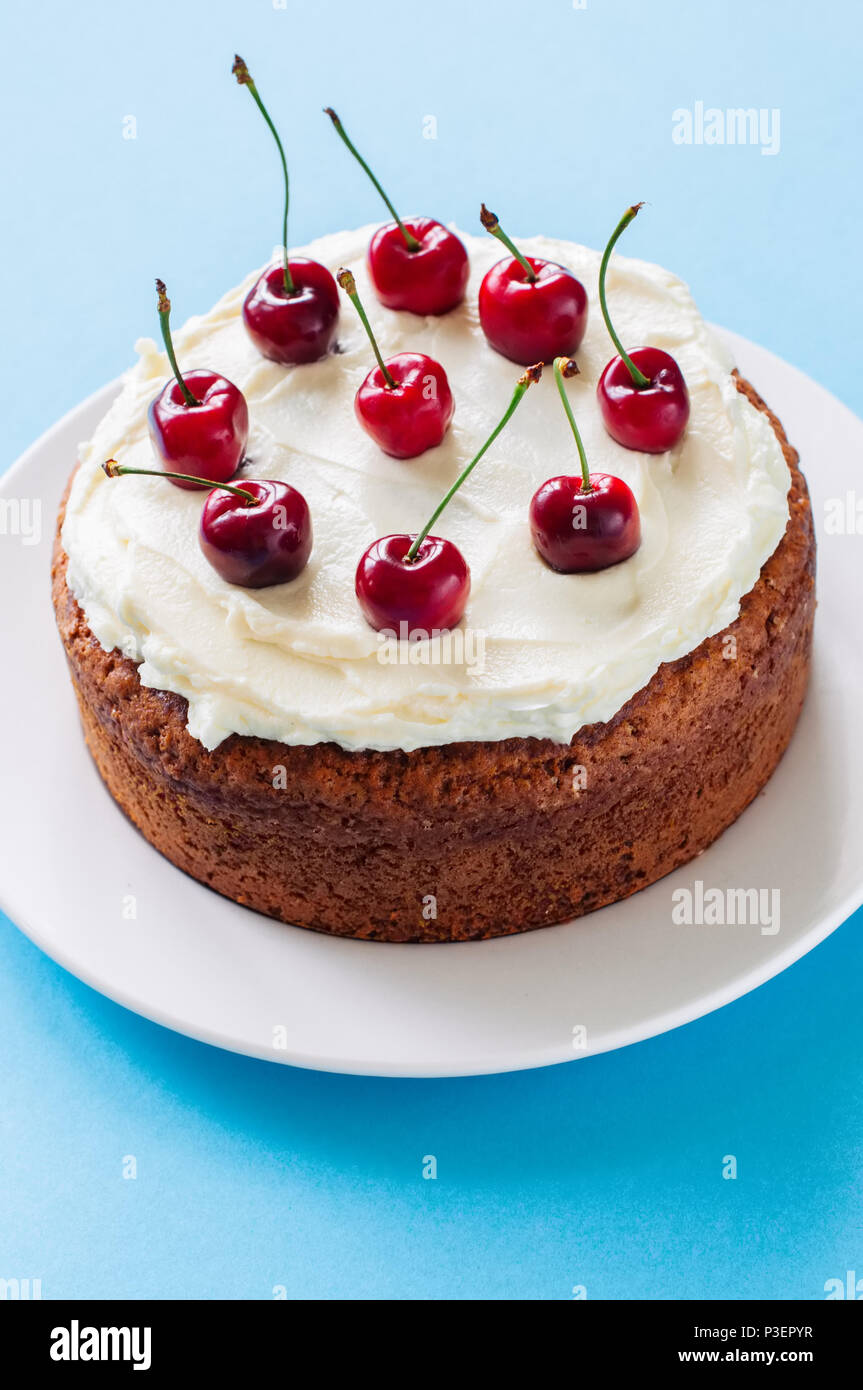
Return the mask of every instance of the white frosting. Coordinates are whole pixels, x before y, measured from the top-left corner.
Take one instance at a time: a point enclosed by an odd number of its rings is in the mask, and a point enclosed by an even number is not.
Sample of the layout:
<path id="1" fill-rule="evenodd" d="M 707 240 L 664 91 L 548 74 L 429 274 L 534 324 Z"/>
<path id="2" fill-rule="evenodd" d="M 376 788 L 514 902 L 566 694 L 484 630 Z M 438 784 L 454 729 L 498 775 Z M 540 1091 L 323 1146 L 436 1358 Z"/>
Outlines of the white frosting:
<path id="1" fill-rule="evenodd" d="M 558 575 L 533 550 L 528 522 L 530 496 L 547 477 L 579 471 L 575 449 L 550 371 L 529 391 L 513 418 L 434 528 L 461 548 L 473 574 L 464 648 L 429 642 L 401 653 L 430 660 L 394 663 L 360 613 L 353 590 L 356 564 L 365 547 L 382 534 L 416 531 L 506 408 L 520 369 L 491 350 L 479 327 L 476 304 L 479 281 L 502 250 L 492 238 L 463 237 L 472 263 L 466 303 L 445 317 L 423 319 L 382 309 L 371 290 L 363 259 L 372 228 L 324 237 L 303 251 L 333 269 L 351 267 L 385 357 L 408 349 L 423 350 L 445 365 L 456 402 L 454 422 L 442 446 L 405 463 L 385 457 L 360 428 L 353 411 L 354 393 L 373 363 L 357 314 L 344 302 L 338 338 L 341 351 L 316 364 L 288 369 L 262 359 L 246 335 L 239 309 L 257 272 L 175 335 L 181 368 L 213 367 L 244 391 L 252 420 L 246 474 L 286 480 L 304 493 L 314 518 L 314 549 L 307 570 L 293 583 L 256 591 L 230 586 L 217 575 L 198 548 L 197 530 L 202 498 L 152 477 L 106 478 L 99 465 L 111 455 L 132 466 L 156 467 L 147 431 L 146 409 L 168 375 L 166 358 L 149 338 L 138 342 L 139 361 L 81 457 L 62 530 L 71 586 L 99 643 L 140 661 L 141 683 L 186 697 L 189 732 L 210 749 L 233 732 L 303 745 L 332 740 L 346 748 L 410 749 L 456 741 L 532 736 L 568 741 L 583 724 L 609 719 L 657 670 L 729 624 L 783 534 L 787 519 L 788 469 L 768 421 L 736 391 L 727 353 L 701 319 L 684 284 L 660 267 L 614 255 L 608 278 L 609 301 L 618 333 L 628 346 L 655 344 L 674 353 L 689 385 L 692 415 L 683 441 L 673 452 L 653 457 L 625 450 L 605 434 L 595 396 L 597 378 L 613 352 L 596 299 L 599 254 L 583 247 L 538 237 L 519 242 L 525 252 L 563 263 L 583 281 L 590 298 L 590 321 L 569 393 L 592 470 L 616 473 L 633 488 L 641 513 L 643 544 L 628 562 L 592 575 Z"/>

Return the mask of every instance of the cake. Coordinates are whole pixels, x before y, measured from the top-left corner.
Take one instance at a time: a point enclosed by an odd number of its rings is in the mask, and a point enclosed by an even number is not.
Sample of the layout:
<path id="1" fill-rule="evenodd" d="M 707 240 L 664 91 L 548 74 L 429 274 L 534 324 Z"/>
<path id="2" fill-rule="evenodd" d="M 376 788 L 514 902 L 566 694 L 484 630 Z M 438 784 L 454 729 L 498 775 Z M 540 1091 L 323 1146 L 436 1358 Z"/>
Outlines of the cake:
<path id="1" fill-rule="evenodd" d="M 462 236 L 472 267 L 465 301 L 444 316 L 420 318 L 376 304 L 363 259 L 371 228 L 322 238 L 304 252 L 330 269 L 351 268 L 384 354 L 419 349 L 445 365 L 455 400 L 455 419 L 441 445 L 407 462 L 387 457 L 357 426 L 352 399 L 371 363 L 359 321 L 342 311 L 335 351 L 308 366 L 286 367 L 262 358 L 243 328 L 241 309 L 254 275 L 176 337 L 182 370 L 212 366 L 238 385 L 249 403 L 251 434 L 239 476 L 283 479 L 302 491 L 314 516 L 314 549 L 306 569 L 293 582 L 253 591 L 228 584 L 208 565 L 195 540 L 202 496 L 149 477 L 106 478 L 101 466 L 109 457 L 153 468 L 147 407 L 169 373 L 166 358 L 149 339 L 138 343 L 139 361 L 76 464 L 59 519 L 53 570 L 54 604 L 88 747 L 112 797 L 152 844 L 176 866 L 233 900 L 287 923 L 349 937 L 403 942 L 483 939 L 567 921 L 634 893 L 698 855 L 735 820 L 766 783 L 791 738 L 807 686 L 814 610 L 814 535 L 806 485 L 782 427 L 700 317 L 684 284 L 657 266 L 615 255 L 607 281 L 623 341 L 656 343 L 674 353 L 688 384 L 692 414 L 680 445 L 656 456 L 623 448 L 604 431 L 594 393 L 612 349 L 595 298 L 600 255 L 573 243 L 534 238 L 520 248 L 571 268 L 588 290 L 591 311 L 570 394 L 590 464 L 625 479 L 639 502 L 643 542 L 631 559 L 595 574 L 556 574 L 534 551 L 526 519 L 531 495 L 548 476 L 574 470 L 572 439 L 547 373 L 451 503 L 438 528 L 469 557 L 474 585 L 462 625 L 420 644 L 384 638 L 367 624 L 355 600 L 353 577 L 359 555 L 377 535 L 417 528 L 505 409 L 517 373 L 482 336 L 476 310 L 478 286 L 501 252 L 491 239 Z"/>

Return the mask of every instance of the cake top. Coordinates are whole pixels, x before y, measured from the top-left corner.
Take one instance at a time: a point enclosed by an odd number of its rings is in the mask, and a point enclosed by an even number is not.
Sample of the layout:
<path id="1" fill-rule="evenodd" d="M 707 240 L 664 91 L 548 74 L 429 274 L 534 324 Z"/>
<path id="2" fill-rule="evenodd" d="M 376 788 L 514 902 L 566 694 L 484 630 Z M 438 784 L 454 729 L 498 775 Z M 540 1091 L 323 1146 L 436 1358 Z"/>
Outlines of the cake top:
<path id="1" fill-rule="evenodd" d="M 641 516 L 642 544 L 626 562 L 592 574 L 558 574 L 534 550 L 526 518 L 532 495 L 548 477 L 579 472 L 571 434 L 548 371 L 450 504 L 434 531 L 453 540 L 470 563 L 473 589 L 460 627 L 417 643 L 401 643 L 370 628 L 357 605 L 353 580 L 359 556 L 372 541 L 393 532 L 415 532 L 497 423 L 511 396 L 518 369 L 488 346 L 476 314 L 478 284 L 502 252 L 492 239 L 462 236 L 472 266 L 465 302 L 442 317 L 420 318 L 380 307 L 369 285 L 364 259 L 371 228 L 324 237 L 300 251 L 331 269 L 350 268 L 384 356 L 420 350 L 444 365 L 455 400 L 454 421 L 442 444 L 407 462 L 385 456 L 356 423 L 353 397 L 372 365 L 365 333 L 348 305 L 341 314 L 337 351 L 308 365 L 287 368 L 261 358 L 244 328 L 240 308 L 258 272 L 175 335 L 183 372 L 212 366 L 238 386 L 248 402 L 251 427 L 243 476 L 284 480 L 303 492 L 314 520 L 314 545 L 308 565 L 293 582 L 255 590 L 229 585 L 207 562 L 196 541 L 202 496 L 145 476 L 109 482 L 100 465 L 113 455 L 129 466 L 155 467 L 147 423 L 148 406 L 170 373 L 166 357 L 149 338 L 138 342 L 139 361 L 81 456 L 61 537 L 69 558 L 69 582 L 98 641 L 138 661 L 142 684 L 186 697 L 189 732 L 209 749 L 233 732 L 302 745 L 331 740 L 348 749 L 405 749 L 461 741 L 540 737 L 566 742 L 585 724 L 608 719 L 667 661 L 681 657 L 730 623 L 787 526 L 788 470 L 768 420 L 736 390 L 728 354 L 700 317 L 684 284 L 658 266 L 615 255 L 606 283 L 617 330 L 624 343 L 664 347 L 676 357 L 688 385 L 692 410 L 686 432 L 674 450 L 653 456 L 622 448 L 605 432 L 596 399 L 596 383 L 613 350 L 596 301 L 600 254 L 572 243 L 536 238 L 518 241 L 523 253 L 567 265 L 584 284 L 590 300 L 588 327 L 568 391 L 592 471 L 616 474 L 633 489 Z"/>

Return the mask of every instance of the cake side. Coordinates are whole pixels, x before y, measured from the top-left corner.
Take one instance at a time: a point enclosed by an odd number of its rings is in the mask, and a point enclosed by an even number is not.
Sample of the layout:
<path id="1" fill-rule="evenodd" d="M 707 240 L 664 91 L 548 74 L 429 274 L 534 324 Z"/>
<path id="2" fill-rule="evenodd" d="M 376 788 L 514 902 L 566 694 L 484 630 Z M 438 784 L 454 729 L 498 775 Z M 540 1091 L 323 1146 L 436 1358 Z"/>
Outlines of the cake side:
<path id="1" fill-rule="evenodd" d="M 184 697 L 141 686 L 134 661 L 100 647 L 66 582 L 66 559 L 58 534 L 53 571 L 54 603 L 90 751 L 113 797 L 151 843 L 173 863 L 226 896 L 281 920 L 339 935 L 395 941 L 468 940 L 518 932 L 579 916 L 647 886 L 702 851 L 738 816 L 768 780 L 790 739 L 802 705 L 808 679 L 814 606 L 815 543 L 807 489 L 781 425 L 749 384 L 738 379 L 738 390 L 769 418 L 791 473 L 787 530 L 731 625 L 679 659 L 664 665 L 608 722 L 586 725 L 567 745 L 534 738 L 438 745 L 407 752 L 348 751 L 335 744 L 291 745 L 233 734 L 210 752 L 188 733 Z"/>

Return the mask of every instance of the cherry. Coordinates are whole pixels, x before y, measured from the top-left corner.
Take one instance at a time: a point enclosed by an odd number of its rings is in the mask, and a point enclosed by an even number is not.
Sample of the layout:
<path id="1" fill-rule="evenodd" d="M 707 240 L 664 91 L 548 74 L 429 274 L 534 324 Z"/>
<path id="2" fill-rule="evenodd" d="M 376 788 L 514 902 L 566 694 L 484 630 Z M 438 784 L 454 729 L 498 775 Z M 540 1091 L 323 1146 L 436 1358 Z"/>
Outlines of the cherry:
<path id="1" fill-rule="evenodd" d="M 264 270 L 244 300 L 242 312 L 247 332 L 258 350 L 264 357 L 284 365 L 298 365 L 318 360 L 327 354 L 335 337 L 339 309 L 337 288 L 331 272 L 319 263 L 303 257 L 292 257 L 288 263 L 292 285 L 290 292 L 285 290 L 283 266 L 273 264 Z"/>
<path id="2" fill-rule="evenodd" d="M 195 369 L 182 376 L 176 361 L 169 324 L 171 305 L 164 282 L 157 278 L 158 309 L 163 340 L 174 377 L 151 402 L 148 412 L 149 433 L 156 452 L 166 465 L 203 479 L 203 485 L 228 481 L 235 473 L 243 457 L 248 437 L 249 423 L 248 407 L 242 392 L 228 379 L 209 369 Z M 198 484 L 175 481 L 177 486 L 189 488 Z"/>
<path id="3" fill-rule="evenodd" d="M 379 631 L 391 631 L 398 636 L 424 636 L 456 626 L 462 617 L 470 591 L 470 571 L 462 553 L 451 541 L 437 536 L 425 535 L 409 563 L 406 556 L 416 538 L 406 534 L 392 534 L 377 540 L 363 553 L 356 571 L 356 592 L 363 614 L 372 627 Z"/>
<path id="4" fill-rule="evenodd" d="M 582 342 L 587 327 L 588 299 L 583 284 L 565 267 L 540 259 L 523 256 L 500 226 L 497 218 L 483 203 L 480 216 L 483 226 L 507 247 L 513 258 L 498 261 L 484 276 L 479 293 L 479 319 L 486 337 L 492 347 L 510 360 L 526 365 L 538 360 L 549 362 L 557 355 L 572 355 Z"/>
<path id="5" fill-rule="evenodd" d="M 385 307 L 396 310 L 406 310 L 419 315 L 442 315 L 454 308 L 464 298 L 469 272 L 468 254 L 459 238 L 436 220 L 424 217 L 401 219 L 381 185 L 347 135 L 338 116 L 332 108 L 326 107 L 325 111 L 343 142 L 370 179 L 394 219 L 376 231 L 371 240 L 368 253 L 369 272 L 377 297 Z"/>
<path id="6" fill-rule="evenodd" d="M 425 216 L 404 219 L 402 226 L 416 243 L 416 249 L 408 249 L 398 227 L 388 223 L 373 234 L 368 251 L 369 270 L 378 299 L 388 309 L 409 311 L 417 315 L 444 315 L 463 301 L 469 272 L 467 254 L 462 242 L 440 222 Z"/>
<path id="7" fill-rule="evenodd" d="M 239 84 L 247 87 L 271 132 L 276 143 L 282 168 L 285 192 L 282 231 L 282 263 L 267 266 L 243 301 L 243 320 L 250 337 L 262 356 L 284 365 L 299 365 L 319 360 L 330 351 L 336 332 L 339 308 L 338 290 L 331 274 L 323 265 L 303 257 L 289 258 L 287 231 L 289 204 L 289 180 L 286 158 L 280 138 L 243 60 L 237 54 L 232 69 Z"/>
<path id="8" fill-rule="evenodd" d="M 200 521 L 199 542 L 204 555 L 227 583 L 259 589 L 295 579 L 305 567 L 311 553 L 313 537 L 311 516 L 305 497 L 296 489 L 283 481 L 243 479 L 242 491 L 253 496 L 251 504 L 223 488 L 213 490 L 205 501 Z"/>
<path id="9" fill-rule="evenodd" d="M 548 479 L 535 492 L 530 505 L 530 526 L 535 548 L 550 567 L 562 573 L 592 572 L 606 568 L 627 559 L 638 549 L 641 540 L 639 511 L 633 492 L 621 478 L 605 473 L 590 473 L 580 435 L 562 381 L 578 373 L 575 361 L 557 358 L 554 363 L 554 375 L 577 446 L 581 467 L 581 476 L 559 476 Z"/>
<path id="10" fill-rule="evenodd" d="M 362 555 L 356 571 L 355 590 L 360 607 L 369 624 L 378 631 L 392 632 L 399 637 L 421 639 L 456 625 L 462 617 L 470 591 L 470 572 L 464 556 L 452 542 L 429 533 L 452 498 L 508 422 L 529 386 L 541 377 L 542 364 L 536 364 L 520 377 L 507 410 L 491 434 L 449 489 L 421 531 L 415 535 L 393 534 L 374 541 Z"/>
<path id="11" fill-rule="evenodd" d="M 267 587 L 293 580 L 304 569 L 312 548 L 312 524 L 308 505 L 300 492 L 286 483 L 275 480 L 244 479 L 241 486 L 226 484 L 212 486 L 202 510 L 199 529 L 199 543 L 204 556 L 227 583 L 249 588 Z M 111 458 L 101 466 L 110 478 L 129 475 L 159 476 L 197 486 L 209 486 L 206 479 L 125 466 Z"/>
<path id="12" fill-rule="evenodd" d="M 354 305 L 368 336 L 378 364 L 366 377 L 356 393 L 355 411 L 360 424 L 385 453 L 400 459 L 412 458 L 441 443 L 452 418 L 454 409 L 452 393 L 443 366 L 423 353 L 404 352 L 384 361 L 356 288 L 355 278 L 349 270 L 341 269 L 336 278 Z"/>
<path id="13" fill-rule="evenodd" d="M 657 347 L 636 348 L 627 354 L 613 328 L 607 308 L 605 284 L 607 269 L 613 246 L 644 204 L 639 203 L 627 209 L 608 242 L 600 265 L 599 290 L 601 310 L 610 336 L 619 355 L 607 364 L 597 384 L 597 397 L 606 429 L 613 439 L 626 448 L 649 453 L 662 453 L 674 447 L 684 433 L 690 413 L 689 393 L 678 363 L 670 354 Z"/>

